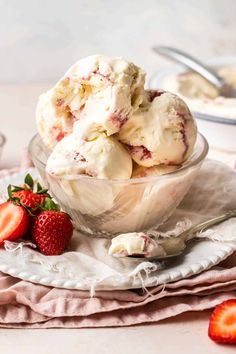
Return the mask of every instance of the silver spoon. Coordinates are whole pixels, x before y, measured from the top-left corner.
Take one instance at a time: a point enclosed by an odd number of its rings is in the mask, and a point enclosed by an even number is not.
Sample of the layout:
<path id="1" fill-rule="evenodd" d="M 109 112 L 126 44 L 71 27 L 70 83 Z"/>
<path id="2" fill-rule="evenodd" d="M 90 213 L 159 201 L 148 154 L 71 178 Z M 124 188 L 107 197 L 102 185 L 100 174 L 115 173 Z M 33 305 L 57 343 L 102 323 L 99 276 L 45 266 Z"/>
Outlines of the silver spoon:
<path id="1" fill-rule="evenodd" d="M 177 239 L 182 239 L 182 241 L 186 242 L 192 239 L 193 239 L 194 234 L 195 234 L 200 231 L 202 231 L 212 226 L 220 223 L 233 217 L 236 217 L 236 210 L 232 210 L 227 212 L 226 213 L 208 220 L 199 224 L 195 225 L 179 234 L 179 235 L 174 238 Z M 122 257 L 123 260 L 123 258 L 132 260 L 147 261 L 163 261 L 172 259 L 177 257 L 181 255 L 184 251 L 186 247 L 186 244 L 185 247 L 178 252 L 173 254 L 169 254 L 164 256 L 155 256 L 147 257 L 140 255 L 128 256 Z M 156 238 L 158 236 L 154 236 L 156 232 L 152 233 L 151 232 L 151 237 Z"/>
<path id="2" fill-rule="evenodd" d="M 216 73 L 216 71 L 201 62 L 197 59 L 194 58 L 188 54 L 176 49 L 171 47 L 161 46 L 153 47 L 153 51 L 164 56 L 174 60 L 184 65 L 188 68 L 197 73 L 208 81 L 214 86 L 218 89 L 220 95 L 227 97 L 236 97 L 236 92 L 229 83 L 228 83 Z"/>

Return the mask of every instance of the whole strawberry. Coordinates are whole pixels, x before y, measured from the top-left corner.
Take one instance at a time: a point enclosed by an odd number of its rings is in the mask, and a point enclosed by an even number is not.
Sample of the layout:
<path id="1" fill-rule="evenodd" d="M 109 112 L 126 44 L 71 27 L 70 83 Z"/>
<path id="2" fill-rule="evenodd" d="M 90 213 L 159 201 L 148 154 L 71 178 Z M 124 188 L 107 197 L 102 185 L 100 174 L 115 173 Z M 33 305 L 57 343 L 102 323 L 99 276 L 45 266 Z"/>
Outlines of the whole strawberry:
<path id="1" fill-rule="evenodd" d="M 30 174 L 27 174 L 24 181 L 24 185 L 21 187 L 22 186 L 17 186 L 9 185 L 8 188 L 9 201 L 11 201 L 16 204 L 20 205 L 27 209 L 32 215 L 37 215 L 40 211 L 40 206 L 45 200 L 50 195 L 47 193 L 47 189 L 43 189 L 39 183 L 37 183 L 37 190 L 34 184 L 34 182 Z"/>
<path id="2" fill-rule="evenodd" d="M 45 210 L 35 217 L 33 223 L 31 234 L 33 239 L 37 246 L 40 252 L 47 256 L 60 255 L 65 250 L 68 245 L 73 233 L 73 226 L 70 217 L 67 213 L 59 211 L 57 205 L 50 199 L 46 197 L 45 204 L 45 209 L 52 209 L 50 210 Z"/>

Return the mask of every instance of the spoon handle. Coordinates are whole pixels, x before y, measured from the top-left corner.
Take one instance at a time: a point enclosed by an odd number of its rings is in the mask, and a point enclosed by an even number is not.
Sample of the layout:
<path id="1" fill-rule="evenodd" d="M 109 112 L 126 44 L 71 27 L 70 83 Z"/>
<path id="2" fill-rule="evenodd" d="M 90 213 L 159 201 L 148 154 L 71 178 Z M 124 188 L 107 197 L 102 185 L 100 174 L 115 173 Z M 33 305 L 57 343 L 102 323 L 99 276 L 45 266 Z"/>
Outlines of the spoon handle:
<path id="1" fill-rule="evenodd" d="M 227 212 L 226 213 L 208 220 L 199 224 L 196 225 L 183 232 L 176 237 L 181 238 L 185 239 L 183 240 L 187 240 L 189 239 L 196 233 L 217 224 L 233 217 L 236 217 L 236 210 L 232 210 Z"/>
<path id="2" fill-rule="evenodd" d="M 211 83 L 223 94 L 225 90 L 225 95 L 227 95 L 227 91 L 231 90 L 230 89 L 229 85 L 212 69 L 198 60 L 192 57 L 188 54 L 176 49 L 171 47 L 161 46 L 156 46 L 158 47 L 153 47 L 153 50 L 157 53 L 165 56 L 171 59 L 173 59 L 180 63 L 185 65 L 187 67 L 196 72 Z"/>

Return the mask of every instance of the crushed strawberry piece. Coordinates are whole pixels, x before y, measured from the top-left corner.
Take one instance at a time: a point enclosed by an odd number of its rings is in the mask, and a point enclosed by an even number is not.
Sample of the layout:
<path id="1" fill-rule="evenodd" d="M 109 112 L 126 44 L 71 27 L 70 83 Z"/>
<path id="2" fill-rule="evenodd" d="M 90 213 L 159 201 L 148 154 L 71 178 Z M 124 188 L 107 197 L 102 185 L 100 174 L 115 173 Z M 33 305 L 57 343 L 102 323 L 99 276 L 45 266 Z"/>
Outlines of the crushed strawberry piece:
<path id="1" fill-rule="evenodd" d="M 144 146 L 143 145 L 139 146 L 135 146 L 127 145 L 128 148 L 132 156 L 138 155 L 138 156 L 140 160 L 144 160 L 152 158 L 152 153 Z"/>
<path id="2" fill-rule="evenodd" d="M 128 119 L 127 115 L 123 115 L 118 113 L 115 113 L 110 116 L 110 118 L 111 122 L 120 130 L 124 124 L 128 121 Z"/>
<path id="3" fill-rule="evenodd" d="M 153 90 L 149 90 L 147 91 L 148 95 L 148 98 L 151 103 L 155 98 L 160 96 L 164 93 L 166 92 L 160 89 L 156 90 L 152 89 Z"/>
<path id="4" fill-rule="evenodd" d="M 81 162 L 86 162 L 87 161 L 85 157 L 78 152 L 74 152 L 74 158 L 72 158 L 76 161 Z"/>
<path id="5" fill-rule="evenodd" d="M 183 143 L 185 147 L 185 149 L 183 153 L 183 157 L 185 156 L 188 150 L 189 146 L 189 145 L 186 134 L 186 126 L 187 124 L 185 114 L 181 112 L 177 112 L 177 116 L 181 118 L 182 120 L 180 132 L 182 135 L 182 137 Z"/>
<path id="6" fill-rule="evenodd" d="M 56 99 L 56 103 L 55 101 L 56 106 L 60 107 L 61 106 L 64 104 L 64 100 L 60 98 Z"/>

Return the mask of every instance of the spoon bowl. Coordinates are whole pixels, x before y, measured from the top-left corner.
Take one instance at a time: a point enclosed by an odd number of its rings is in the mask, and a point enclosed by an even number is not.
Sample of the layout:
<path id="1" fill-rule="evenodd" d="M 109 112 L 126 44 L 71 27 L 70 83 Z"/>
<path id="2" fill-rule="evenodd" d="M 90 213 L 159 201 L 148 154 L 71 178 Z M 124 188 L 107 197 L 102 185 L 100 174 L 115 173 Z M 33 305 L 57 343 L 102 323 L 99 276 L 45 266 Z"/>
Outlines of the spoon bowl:
<path id="1" fill-rule="evenodd" d="M 181 251 L 173 254 L 171 254 L 164 256 L 156 256 L 148 257 L 135 255 L 133 256 L 127 256 L 121 258 L 123 258 L 136 261 L 142 261 L 159 262 L 171 260 L 178 257 L 182 255 L 185 248 Z"/>
<path id="2" fill-rule="evenodd" d="M 200 233 L 208 228 L 212 226 L 220 223 L 231 218 L 236 217 L 236 210 L 231 210 L 219 216 L 210 219 L 204 222 L 198 224 L 182 232 L 177 236 L 175 236 L 176 239 L 180 239 L 184 242 L 185 246 L 176 252 L 171 254 L 154 256 L 148 256 L 135 254 L 133 255 L 124 256 L 121 258 L 132 260 L 156 262 L 167 261 L 182 256 L 185 250 L 186 250 L 186 243 L 194 238 L 198 238 L 198 237 L 197 233 Z M 155 231 L 154 231 L 152 232 L 151 233 L 151 237 L 155 239 L 155 238 L 158 239 L 158 236 L 155 236 Z M 202 238 L 201 235 L 199 238 Z"/>

